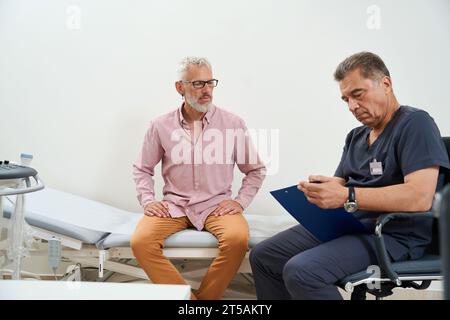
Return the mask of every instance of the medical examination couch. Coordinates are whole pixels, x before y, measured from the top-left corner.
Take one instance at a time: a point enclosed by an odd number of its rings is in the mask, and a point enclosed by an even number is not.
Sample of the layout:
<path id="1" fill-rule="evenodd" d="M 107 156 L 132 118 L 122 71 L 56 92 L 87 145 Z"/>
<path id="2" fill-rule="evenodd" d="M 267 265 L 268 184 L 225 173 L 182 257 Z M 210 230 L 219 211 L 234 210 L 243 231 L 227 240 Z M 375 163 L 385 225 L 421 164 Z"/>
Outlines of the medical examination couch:
<path id="1" fill-rule="evenodd" d="M 98 268 L 99 278 L 102 278 L 105 270 L 143 279 L 148 279 L 143 270 L 135 263 L 130 263 L 134 258 L 130 246 L 131 236 L 142 214 L 125 211 L 105 204 L 51 188 L 46 188 L 42 191 L 27 195 L 25 206 L 25 218 L 30 227 L 33 238 L 41 243 L 40 249 L 28 251 L 30 256 L 46 255 L 45 244 L 52 239 L 58 239 L 61 244 L 61 256 L 64 261 L 69 261 L 78 266 Z M 217 240 L 211 233 L 189 229 L 174 234 L 166 239 L 163 250 L 165 256 L 171 259 L 180 259 L 186 261 L 202 259 L 213 259 L 217 254 Z M 245 214 L 250 228 L 250 238 L 249 245 L 250 249 L 259 242 L 275 234 L 296 224 L 296 221 L 287 214 L 278 216 L 270 216 Z M 4 203 L 3 217 L 0 216 L 0 223 L 5 223 L 13 211 L 15 198 L 10 196 Z M 251 273 L 247 254 L 240 268 L 239 273 Z"/>

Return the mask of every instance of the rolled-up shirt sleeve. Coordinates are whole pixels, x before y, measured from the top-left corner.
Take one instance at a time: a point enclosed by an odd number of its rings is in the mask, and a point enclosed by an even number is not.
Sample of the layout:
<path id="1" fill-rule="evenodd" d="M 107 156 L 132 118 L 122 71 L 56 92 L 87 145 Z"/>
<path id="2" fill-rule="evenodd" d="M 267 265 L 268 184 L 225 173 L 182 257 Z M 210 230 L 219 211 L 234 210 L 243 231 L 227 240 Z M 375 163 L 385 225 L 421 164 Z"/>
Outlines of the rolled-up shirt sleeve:
<path id="1" fill-rule="evenodd" d="M 433 119 L 427 112 L 419 111 L 411 115 L 405 124 L 400 136 L 398 143 L 397 153 L 403 175 L 405 176 L 415 171 L 435 166 L 439 166 L 449 168 L 448 156 L 438 128 Z"/>
<path id="2" fill-rule="evenodd" d="M 151 122 L 145 135 L 143 145 L 138 157 L 133 166 L 133 175 L 136 186 L 137 196 L 138 200 L 142 207 L 144 207 L 149 203 L 155 201 L 154 188 L 154 169 L 163 156 L 163 150 L 161 143 L 155 124 Z"/>

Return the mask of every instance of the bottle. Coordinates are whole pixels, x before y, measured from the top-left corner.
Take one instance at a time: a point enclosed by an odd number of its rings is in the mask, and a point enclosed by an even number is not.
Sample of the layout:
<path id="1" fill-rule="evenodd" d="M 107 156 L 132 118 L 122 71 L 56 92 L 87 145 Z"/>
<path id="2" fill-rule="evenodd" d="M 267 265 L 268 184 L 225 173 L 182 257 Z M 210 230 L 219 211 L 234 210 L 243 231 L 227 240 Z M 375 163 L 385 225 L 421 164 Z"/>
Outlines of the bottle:
<path id="1" fill-rule="evenodd" d="M 21 159 L 21 165 L 24 166 L 29 166 L 33 158 L 33 155 L 24 153 L 21 153 L 20 157 Z"/>

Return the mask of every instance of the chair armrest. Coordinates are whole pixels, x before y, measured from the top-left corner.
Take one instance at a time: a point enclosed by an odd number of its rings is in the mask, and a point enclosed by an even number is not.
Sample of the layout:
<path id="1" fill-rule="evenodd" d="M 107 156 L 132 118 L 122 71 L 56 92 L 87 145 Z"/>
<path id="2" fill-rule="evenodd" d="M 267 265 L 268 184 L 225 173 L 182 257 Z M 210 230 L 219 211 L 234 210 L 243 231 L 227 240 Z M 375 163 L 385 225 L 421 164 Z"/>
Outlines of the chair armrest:
<path id="1" fill-rule="evenodd" d="M 430 212 L 414 212 L 406 213 L 402 212 L 383 214 L 377 219 L 375 230 L 375 244 L 377 257 L 382 273 L 385 273 L 387 277 L 397 285 L 400 286 L 401 282 L 397 274 L 393 269 L 392 264 L 386 249 L 385 243 L 382 232 L 383 227 L 391 220 L 414 217 L 426 217 L 433 218 L 433 214 L 430 210 Z"/>
<path id="2" fill-rule="evenodd" d="M 413 216 L 418 217 L 428 217 L 433 218 L 433 214 L 430 210 L 425 212 L 407 212 L 409 213 L 402 212 L 398 212 L 385 214 L 381 214 L 379 218 L 377 219 L 376 228 L 381 228 L 380 229 L 380 233 L 382 228 L 382 227 L 391 220 L 395 219 L 404 218 L 409 218 Z M 375 230 L 377 233 L 377 229 Z"/>

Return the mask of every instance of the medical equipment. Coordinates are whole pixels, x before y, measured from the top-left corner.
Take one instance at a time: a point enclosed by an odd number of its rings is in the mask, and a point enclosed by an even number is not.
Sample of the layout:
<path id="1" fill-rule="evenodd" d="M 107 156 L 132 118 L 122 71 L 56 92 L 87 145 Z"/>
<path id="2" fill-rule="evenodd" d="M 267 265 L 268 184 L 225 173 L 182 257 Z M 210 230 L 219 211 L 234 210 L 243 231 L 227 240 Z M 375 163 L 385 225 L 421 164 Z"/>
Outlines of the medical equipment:
<path id="1" fill-rule="evenodd" d="M 49 265 L 53 271 L 54 274 L 56 279 L 56 272 L 59 266 L 61 259 L 61 241 L 54 237 L 52 239 L 48 240 L 48 261 Z"/>
<path id="2" fill-rule="evenodd" d="M 3 196 L 16 195 L 16 200 L 8 223 L 4 224 L 1 232 L 2 236 L 0 240 L 0 273 L 2 268 L 9 265 L 12 269 L 12 279 L 20 279 L 21 259 L 25 256 L 27 252 L 26 248 L 30 238 L 29 227 L 25 222 L 24 217 L 24 207 L 25 205 L 24 194 L 33 192 L 44 189 L 44 185 L 39 178 L 36 170 L 27 166 L 19 165 L 6 160 L 0 162 L 0 208 L 3 213 Z M 26 158 L 30 160 L 32 156 L 22 154 L 22 158 Z M 5 249 L 2 248 L 5 243 Z"/>

